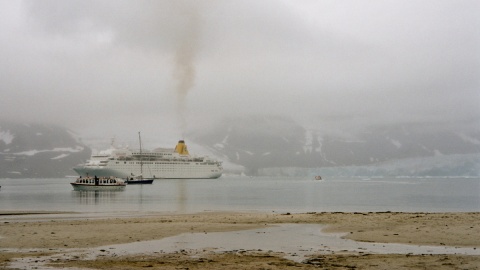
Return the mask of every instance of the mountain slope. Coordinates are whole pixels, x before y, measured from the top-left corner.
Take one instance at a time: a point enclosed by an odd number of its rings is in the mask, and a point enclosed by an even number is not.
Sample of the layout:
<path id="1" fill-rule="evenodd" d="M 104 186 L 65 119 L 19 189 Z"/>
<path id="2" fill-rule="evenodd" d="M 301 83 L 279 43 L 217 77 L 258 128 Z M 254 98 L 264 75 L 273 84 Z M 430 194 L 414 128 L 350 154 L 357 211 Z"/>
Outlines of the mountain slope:
<path id="1" fill-rule="evenodd" d="M 21 124 L 9 122 L 0 122 L 0 178 L 32 178 L 37 177 L 42 178 L 63 177 L 67 175 L 74 175 L 73 167 L 89 158 L 91 150 L 85 145 L 72 133 L 63 127 L 39 124 Z"/>
<path id="2" fill-rule="evenodd" d="M 204 130 L 203 133 L 193 132 L 190 137 L 199 144 L 208 146 L 220 156 L 225 156 L 232 162 L 244 166 L 247 174 L 255 175 L 267 168 L 319 168 L 353 166 L 372 166 L 398 160 L 456 155 L 467 155 L 467 159 L 480 153 L 480 133 L 477 129 L 455 130 L 450 130 L 441 125 L 431 124 L 406 124 L 395 126 L 381 126 L 369 127 L 360 132 L 341 136 L 333 135 L 326 130 L 305 128 L 293 120 L 277 116 L 264 117 L 254 116 L 255 117 L 232 118 L 224 120 L 211 130 Z M 452 172 L 459 169 L 451 167 Z"/>

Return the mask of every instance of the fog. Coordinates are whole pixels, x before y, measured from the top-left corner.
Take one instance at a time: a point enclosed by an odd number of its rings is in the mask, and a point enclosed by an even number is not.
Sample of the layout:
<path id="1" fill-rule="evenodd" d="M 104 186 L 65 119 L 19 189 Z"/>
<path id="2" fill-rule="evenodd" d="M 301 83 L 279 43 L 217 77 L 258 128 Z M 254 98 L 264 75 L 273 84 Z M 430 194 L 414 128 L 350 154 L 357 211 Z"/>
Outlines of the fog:
<path id="1" fill-rule="evenodd" d="M 45 122 L 67 126 L 84 137 L 109 138 L 113 136 L 136 138 L 138 130 L 171 144 L 190 130 L 208 126 L 225 117 L 262 114 L 289 116 L 306 127 L 345 129 L 374 124 L 413 122 L 437 122 L 448 126 L 477 124 L 480 117 L 480 1 L 317 1 L 311 0 L 219 1 L 170 1 L 44 0 L 18 1 L 0 0 L 0 119 L 28 122 Z"/>

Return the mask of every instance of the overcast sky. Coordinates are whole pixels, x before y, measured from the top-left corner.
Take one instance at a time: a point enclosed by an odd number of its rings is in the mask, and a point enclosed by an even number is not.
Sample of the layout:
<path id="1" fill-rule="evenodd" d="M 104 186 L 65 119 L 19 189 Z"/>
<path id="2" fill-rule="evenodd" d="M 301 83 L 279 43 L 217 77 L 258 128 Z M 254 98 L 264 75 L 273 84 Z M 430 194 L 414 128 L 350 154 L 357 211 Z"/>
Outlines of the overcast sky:
<path id="1" fill-rule="evenodd" d="M 353 123 L 363 124 L 435 121 L 450 123 L 471 123 L 480 117 L 480 1 L 443 0 L 423 1 L 380 1 L 254 0 L 196 1 L 42 0 L 22 1 L 0 0 L 0 117 L 28 122 L 37 121 L 65 125 L 82 134 L 108 138 L 115 135 L 128 133 L 135 137 L 138 131 L 164 136 L 168 142 L 174 142 L 189 127 L 207 124 L 226 116 L 249 114 L 287 115 L 302 123 L 319 129 L 336 124 L 344 128 Z"/>

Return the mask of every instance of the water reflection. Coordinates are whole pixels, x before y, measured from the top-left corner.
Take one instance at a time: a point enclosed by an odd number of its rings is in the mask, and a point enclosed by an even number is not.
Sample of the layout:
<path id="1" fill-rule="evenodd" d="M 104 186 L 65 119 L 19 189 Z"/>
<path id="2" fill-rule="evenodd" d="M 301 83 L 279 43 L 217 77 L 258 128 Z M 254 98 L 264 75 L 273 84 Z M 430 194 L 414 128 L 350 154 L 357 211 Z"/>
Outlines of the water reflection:
<path id="1" fill-rule="evenodd" d="M 76 198 L 78 202 L 82 205 L 97 205 L 101 203 L 109 203 L 115 201 L 116 196 L 124 190 L 95 190 L 93 191 L 72 191 L 72 197 Z"/>
<path id="2" fill-rule="evenodd" d="M 177 205 L 177 212 L 182 213 L 186 213 L 187 211 L 187 201 L 186 188 L 186 184 L 184 179 L 180 179 L 182 180 L 178 181 L 177 192 L 177 201 L 176 199 Z"/>

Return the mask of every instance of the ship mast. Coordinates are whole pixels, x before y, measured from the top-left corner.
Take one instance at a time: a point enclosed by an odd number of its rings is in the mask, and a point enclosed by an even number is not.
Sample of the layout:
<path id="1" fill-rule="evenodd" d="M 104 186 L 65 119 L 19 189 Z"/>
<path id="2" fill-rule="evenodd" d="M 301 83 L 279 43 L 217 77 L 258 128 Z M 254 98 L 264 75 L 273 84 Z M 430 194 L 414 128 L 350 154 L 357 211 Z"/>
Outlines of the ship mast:
<path id="1" fill-rule="evenodd" d="M 140 151 L 140 162 L 141 176 L 143 179 L 143 161 L 142 148 L 141 139 L 140 132 L 138 132 L 139 137 Z"/>

